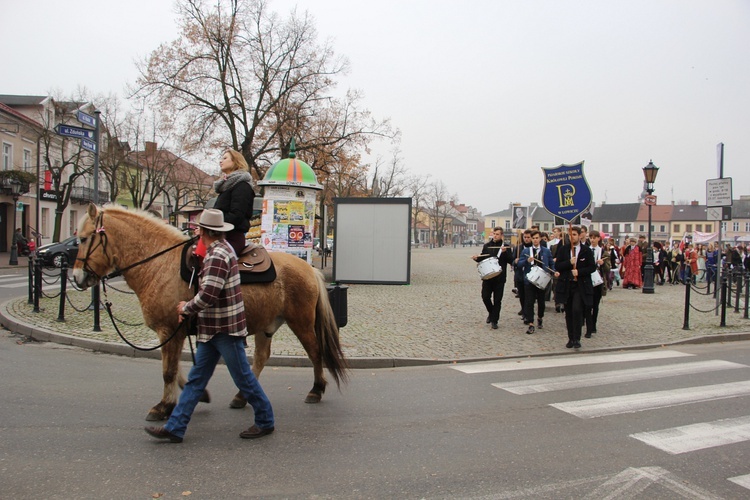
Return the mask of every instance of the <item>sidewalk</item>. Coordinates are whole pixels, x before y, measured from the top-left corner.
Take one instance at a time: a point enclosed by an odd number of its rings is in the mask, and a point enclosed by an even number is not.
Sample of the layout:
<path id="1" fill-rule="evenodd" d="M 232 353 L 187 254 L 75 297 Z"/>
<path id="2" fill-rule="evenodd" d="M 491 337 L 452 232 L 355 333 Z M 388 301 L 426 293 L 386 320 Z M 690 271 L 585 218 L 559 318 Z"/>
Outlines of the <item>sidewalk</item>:
<path id="1" fill-rule="evenodd" d="M 350 285 L 348 291 L 348 324 L 340 330 L 343 349 L 355 368 L 403 366 L 569 353 L 576 352 L 564 347 L 567 339 L 563 314 L 555 313 L 553 304 L 548 301 L 543 330 L 528 336 L 518 314 L 520 304 L 512 292 L 512 278 L 506 287 L 498 330 L 493 330 L 485 323 L 486 313 L 480 297 L 480 279 L 471 255 L 477 252 L 477 247 L 456 248 L 412 249 L 411 285 Z M 739 314 L 727 309 L 727 327 L 719 327 L 720 317 L 711 312 L 690 311 L 689 330 L 683 330 L 684 286 L 656 286 L 655 294 L 644 294 L 639 290 L 613 289 L 602 301 L 597 334 L 591 339 L 583 339 L 581 353 L 691 343 L 750 339 L 750 320 L 743 319 L 743 302 Z M 65 322 L 57 322 L 59 298 L 45 298 L 40 301 L 41 312 L 35 314 L 25 294 L 0 305 L 0 322 L 10 330 L 29 335 L 36 339 L 80 346 L 117 354 L 159 357 L 158 352 L 142 353 L 129 347 L 118 337 L 106 312 L 101 310 L 101 332 L 93 332 L 93 311 L 84 310 L 91 300 L 90 291 L 78 292 L 69 288 L 69 304 L 84 312 L 78 312 L 66 305 Z M 123 283 L 110 283 L 107 294 L 124 335 L 132 342 L 143 347 L 157 344 L 155 335 L 143 325 L 138 302 Z M 307 366 L 307 359 L 301 345 L 287 327 L 283 326 L 273 339 L 271 365 Z M 714 298 L 693 292 L 691 303 L 697 310 L 712 311 L 715 304 Z M 58 290 L 47 284 L 48 293 L 56 295 Z M 325 273 L 330 280 L 330 261 Z"/>

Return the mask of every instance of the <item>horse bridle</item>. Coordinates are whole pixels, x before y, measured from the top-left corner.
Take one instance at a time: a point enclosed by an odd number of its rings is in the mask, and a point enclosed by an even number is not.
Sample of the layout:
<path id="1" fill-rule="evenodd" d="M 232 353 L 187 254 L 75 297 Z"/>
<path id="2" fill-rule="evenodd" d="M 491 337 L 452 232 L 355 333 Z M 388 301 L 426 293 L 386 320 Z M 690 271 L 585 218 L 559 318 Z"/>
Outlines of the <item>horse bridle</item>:
<path id="1" fill-rule="evenodd" d="M 198 236 L 194 236 L 185 241 L 180 242 L 156 253 L 124 268 L 120 269 L 115 266 L 116 270 L 102 277 L 92 269 L 88 262 L 93 251 L 100 246 L 102 246 L 102 251 L 105 257 L 107 257 L 107 248 L 108 238 L 103 223 L 104 212 L 102 211 L 97 217 L 94 224 L 95 228 L 94 232 L 89 236 L 92 238 L 98 234 L 100 238 L 96 245 L 91 242 L 86 252 L 86 256 L 82 258 L 78 257 L 75 259 L 82 262 L 84 271 L 93 275 L 100 281 L 105 281 L 112 278 L 118 277 L 128 270 L 143 264 L 175 249 L 183 246 L 193 244 L 198 238 Z"/>

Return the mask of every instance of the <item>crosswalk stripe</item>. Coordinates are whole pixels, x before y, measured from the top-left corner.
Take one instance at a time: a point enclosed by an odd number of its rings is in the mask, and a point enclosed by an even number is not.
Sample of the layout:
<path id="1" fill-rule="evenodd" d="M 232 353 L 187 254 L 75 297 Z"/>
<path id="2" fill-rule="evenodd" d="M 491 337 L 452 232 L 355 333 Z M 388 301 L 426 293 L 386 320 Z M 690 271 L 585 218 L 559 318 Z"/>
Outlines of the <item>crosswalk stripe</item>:
<path id="1" fill-rule="evenodd" d="M 28 282 L 28 276 L 24 274 L 25 275 L 10 275 L 0 276 L 0 282 L 11 281 L 23 280 L 27 282 Z"/>
<path id="2" fill-rule="evenodd" d="M 630 436 L 647 444 L 673 455 L 750 440 L 750 415 L 744 417 L 725 419 L 683 426 L 656 431 L 631 434 Z"/>
<path id="3" fill-rule="evenodd" d="M 550 404 L 554 407 L 581 418 L 591 418 L 656 409 L 686 404 L 750 395 L 750 380 L 738 382 L 644 393 Z"/>
<path id="4" fill-rule="evenodd" d="M 0 288 L 6 288 L 11 289 L 24 287 L 28 287 L 28 282 L 21 282 L 23 283 L 4 284 L 0 285 Z"/>
<path id="5" fill-rule="evenodd" d="M 603 385 L 685 375 L 747 367 L 746 365 L 720 360 L 702 361 L 649 367 L 645 367 L 601 372 L 525 380 L 494 383 L 492 385 L 511 393 L 520 395 L 578 388 L 599 386 Z"/>
<path id="6" fill-rule="evenodd" d="M 750 489 L 750 475 L 744 475 L 742 476 L 738 476 L 730 478 L 727 479 L 747 489 Z"/>
<path id="7" fill-rule="evenodd" d="M 655 350 L 653 351 L 643 351 L 609 354 L 590 354 L 552 357 L 548 358 L 529 358 L 455 365 L 450 368 L 469 374 L 544 368 L 585 365 L 605 363 L 627 362 L 692 356 L 694 355 L 671 350 Z"/>

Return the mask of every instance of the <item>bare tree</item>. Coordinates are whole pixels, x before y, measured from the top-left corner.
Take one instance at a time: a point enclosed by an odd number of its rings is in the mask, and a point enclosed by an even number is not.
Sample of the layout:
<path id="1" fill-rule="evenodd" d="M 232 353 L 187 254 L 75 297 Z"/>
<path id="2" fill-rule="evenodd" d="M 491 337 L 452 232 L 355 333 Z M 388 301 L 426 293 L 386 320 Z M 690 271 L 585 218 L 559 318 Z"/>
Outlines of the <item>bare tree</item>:
<path id="1" fill-rule="evenodd" d="M 162 45 L 139 67 L 140 74 L 134 94 L 154 97 L 163 113 L 180 121 L 186 131 L 187 145 L 194 150 L 201 148 L 218 149 L 228 145 L 242 152 L 256 178 L 261 178 L 269 166 L 288 153 L 288 144 L 292 137 L 296 137 L 301 150 L 327 148 L 333 152 L 353 143 L 366 147 L 369 136 L 394 136 L 387 122 L 378 123 L 371 119 L 368 111 L 359 109 L 360 94 L 350 93 L 340 101 L 329 95 L 334 87 L 334 78 L 348 69 L 348 61 L 336 56 L 329 44 L 317 45 L 315 28 L 307 15 L 299 17 L 293 12 L 287 20 L 269 12 L 264 0 L 217 0 L 209 6 L 200 0 L 180 0 L 177 5 L 180 16 L 181 36 L 170 44 Z"/>
<path id="2" fill-rule="evenodd" d="M 446 227 L 454 214 L 453 204 L 457 203 L 457 196 L 449 194 L 444 183 L 436 180 L 428 186 L 428 190 L 426 195 L 427 203 L 426 209 L 430 217 L 431 222 L 435 237 L 434 244 L 441 246 L 445 245 Z"/>
<path id="3" fill-rule="evenodd" d="M 412 199 L 412 219 L 413 241 L 419 243 L 419 232 L 417 226 L 420 219 L 420 214 L 424 213 L 427 202 L 427 198 L 428 190 L 430 186 L 429 181 L 429 176 L 423 176 L 415 175 L 407 178 L 406 183 L 406 191 Z"/>
<path id="4" fill-rule="evenodd" d="M 93 165 L 93 154 L 82 147 L 80 139 L 73 139 L 58 135 L 54 129 L 57 124 L 68 124 L 80 126 L 76 118 L 76 111 L 88 103 L 79 101 L 53 101 L 53 112 L 49 114 L 42 110 L 38 120 L 44 125 L 39 142 L 40 148 L 41 161 L 50 174 L 50 181 L 52 189 L 57 193 L 57 200 L 52 241 L 60 241 L 62 222 L 62 217 L 71 200 L 71 195 L 77 179 L 91 174 Z"/>
<path id="5" fill-rule="evenodd" d="M 377 158 L 372 174 L 369 193 L 369 196 L 387 198 L 403 196 L 406 191 L 405 181 L 406 169 L 403 164 L 403 160 L 400 155 L 401 150 L 394 150 L 391 157 L 388 162 L 384 161 L 381 157 Z"/>

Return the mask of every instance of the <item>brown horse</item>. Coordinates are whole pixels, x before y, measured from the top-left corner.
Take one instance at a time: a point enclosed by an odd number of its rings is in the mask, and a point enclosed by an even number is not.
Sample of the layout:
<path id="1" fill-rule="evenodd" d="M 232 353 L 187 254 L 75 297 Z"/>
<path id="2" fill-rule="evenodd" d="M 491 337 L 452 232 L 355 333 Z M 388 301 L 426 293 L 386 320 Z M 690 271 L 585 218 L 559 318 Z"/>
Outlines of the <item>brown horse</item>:
<path id="1" fill-rule="evenodd" d="M 176 308 L 179 301 L 190 299 L 194 294 L 180 276 L 181 242 L 188 244 L 188 238 L 181 231 L 146 213 L 113 206 L 101 208 L 91 204 L 79 224 L 78 233 L 80 244 L 73 272 L 76 284 L 84 288 L 91 286 L 112 271 L 121 270 L 125 280 L 138 297 L 146 325 L 156 333 L 162 343 L 178 328 Z M 271 353 L 271 337 L 285 321 L 302 344 L 314 366 L 314 384 L 304 401 L 308 403 L 319 403 L 327 385 L 323 370 L 324 363 L 338 385 L 347 379 L 347 364 L 341 349 L 338 330 L 321 272 L 295 256 L 275 251 L 271 255 L 277 274 L 276 281 L 265 284 L 242 285 L 249 335 L 256 337 L 252 370 L 258 377 Z M 185 379 L 179 367 L 185 336 L 184 328 L 179 330 L 173 339 L 161 348 L 164 389 L 162 400 L 148 412 L 147 420 L 162 420 L 168 418 L 176 404 L 177 386 L 184 387 Z M 238 393 L 230 405 L 240 409 L 246 403 Z M 151 259 L 147 259 L 170 247 L 176 248 Z"/>

